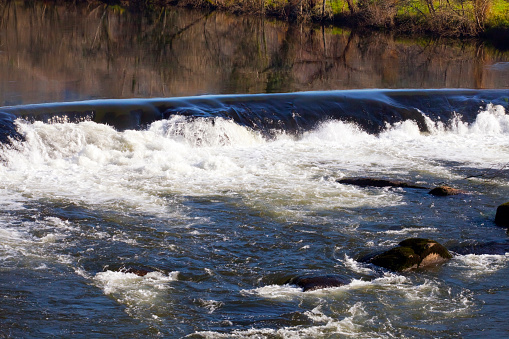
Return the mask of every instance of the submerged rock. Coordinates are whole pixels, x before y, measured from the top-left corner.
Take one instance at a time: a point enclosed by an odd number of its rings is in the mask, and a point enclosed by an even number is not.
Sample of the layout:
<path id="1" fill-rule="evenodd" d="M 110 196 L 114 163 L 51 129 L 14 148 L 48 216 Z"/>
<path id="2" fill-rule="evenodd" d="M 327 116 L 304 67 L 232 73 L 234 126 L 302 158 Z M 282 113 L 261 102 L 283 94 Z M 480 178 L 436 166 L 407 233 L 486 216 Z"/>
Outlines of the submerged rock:
<path id="1" fill-rule="evenodd" d="M 153 268 L 141 265 L 122 264 L 118 264 L 116 265 L 108 265 L 104 267 L 105 272 L 107 270 L 116 272 L 129 273 L 142 277 L 152 272 L 159 271 Z"/>
<path id="2" fill-rule="evenodd" d="M 301 276 L 290 279 L 287 283 L 289 284 L 296 285 L 302 288 L 304 292 L 309 291 L 313 291 L 319 289 L 335 287 L 346 285 L 351 282 L 346 278 L 339 275 L 325 275 L 321 276 Z"/>
<path id="3" fill-rule="evenodd" d="M 437 264 L 452 258 L 452 256 L 446 248 L 434 240 L 419 238 L 410 238 L 399 243 L 399 246 L 375 256 L 368 261 L 373 264 L 393 271 L 404 271 Z"/>
<path id="4" fill-rule="evenodd" d="M 502 226 L 509 227 L 509 202 L 507 202 L 497 207 L 495 219 L 495 223 L 500 226 Z"/>
<path id="5" fill-rule="evenodd" d="M 383 179 L 364 177 L 353 177 L 349 178 L 345 178 L 337 180 L 338 183 L 345 184 L 353 185 L 361 187 L 394 187 L 409 188 L 426 189 L 426 187 L 415 185 L 407 182 L 394 180 Z"/>
<path id="6" fill-rule="evenodd" d="M 458 189 L 456 189 L 446 185 L 442 185 L 434 188 L 430 191 L 429 190 L 429 194 L 436 196 L 446 196 L 462 194 L 466 194 L 468 192 Z"/>

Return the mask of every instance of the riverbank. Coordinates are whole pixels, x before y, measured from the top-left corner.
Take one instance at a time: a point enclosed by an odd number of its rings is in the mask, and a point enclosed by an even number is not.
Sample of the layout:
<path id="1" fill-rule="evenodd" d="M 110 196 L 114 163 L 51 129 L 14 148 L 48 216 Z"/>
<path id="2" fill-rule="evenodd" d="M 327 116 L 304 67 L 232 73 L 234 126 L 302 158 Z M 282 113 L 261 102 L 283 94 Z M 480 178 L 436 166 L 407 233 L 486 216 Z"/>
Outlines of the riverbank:
<path id="1" fill-rule="evenodd" d="M 96 3 L 100 2 L 119 6 L 136 11 L 164 6 L 188 7 L 231 12 L 233 13 L 275 17 L 282 20 L 291 21 L 325 22 L 331 24 L 360 28 L 393 31 L 400 33 L 415 34 L 429 34 L 437 36 L 460 37 L 477 37 L 494 39 L 502 45 L 509 37 L 509 2 L 505 0 L 470 0 L 460 1 L 406 0 L 402 1 L 390 0 L 375 1 L 371 0 L 115 0 L 114 0 L 53 0 L 57 2 L 65 2 L 72 3 L 81 2 Z"/>

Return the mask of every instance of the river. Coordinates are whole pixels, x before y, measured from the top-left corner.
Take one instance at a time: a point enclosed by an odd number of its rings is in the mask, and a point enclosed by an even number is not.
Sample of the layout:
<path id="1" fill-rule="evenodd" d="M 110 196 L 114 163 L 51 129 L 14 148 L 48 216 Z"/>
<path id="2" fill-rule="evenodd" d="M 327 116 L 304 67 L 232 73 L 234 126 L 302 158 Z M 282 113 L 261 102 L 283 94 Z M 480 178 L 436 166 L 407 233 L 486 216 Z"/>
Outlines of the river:
<path id="1" fill-rule="evenodd" d="M 506 337 L 509 333 L 507 318 L 509 258 L 508 230 L 494 224 L 496 207 L 509 200 L 509 54 L 481 42 L 402 38 L 380 33 L 360 33 L 332 27 L 313 27 L 252 18 L 174 9 L 137 15 L 116 7 L 75 7 L 11 1 L 1 5 L 0 68 L 0 337 L 40 338 L 55 337 L 276 338 L 357 338 Z M 410 237 L 431 238 L 443 244 L 455 254 L 449 262 L 427 269 L 396 273 L 362 262 L 361 258 L 390 248 Z M 435 197 L 420 189 L 359 187 L 337 183 L 340 178 L 362 176 L 402 180 L 430 188 L 444 183 L 468 192 L 451 197 Z M 343 286 L 309 291 L 288 283 L 290 278 L 305 275 L 340 275 L 349 282 Z"/>

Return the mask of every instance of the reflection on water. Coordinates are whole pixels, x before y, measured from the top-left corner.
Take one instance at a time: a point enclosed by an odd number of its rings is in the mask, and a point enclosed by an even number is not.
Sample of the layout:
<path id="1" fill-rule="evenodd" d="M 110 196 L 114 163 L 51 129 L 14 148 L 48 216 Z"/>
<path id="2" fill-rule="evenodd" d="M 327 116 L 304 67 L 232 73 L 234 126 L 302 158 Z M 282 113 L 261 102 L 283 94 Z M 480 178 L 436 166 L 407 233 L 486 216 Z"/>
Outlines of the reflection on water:
<path id="1" fill-rule="evenodd" d="M 250 93 L 363 88 L 509 88 L 509 68 L 503 67 L 509 60 L 509 55 L 477 43 L 402 40 L 379 33 L 362 36 L 353 32 L 332 28 L 323 29 L 246 17 L 234 17 L 226 14 L 176 10 L 163 10 L 144 16 L 131 14 L 116 7 L 56 7 L 40 3 L 29 5 L 11 1 L 0 5 L 0 106 L 40 102 L 67 101 L 94 98 L 111 98 L 184 96 L 205 93 Z"/>

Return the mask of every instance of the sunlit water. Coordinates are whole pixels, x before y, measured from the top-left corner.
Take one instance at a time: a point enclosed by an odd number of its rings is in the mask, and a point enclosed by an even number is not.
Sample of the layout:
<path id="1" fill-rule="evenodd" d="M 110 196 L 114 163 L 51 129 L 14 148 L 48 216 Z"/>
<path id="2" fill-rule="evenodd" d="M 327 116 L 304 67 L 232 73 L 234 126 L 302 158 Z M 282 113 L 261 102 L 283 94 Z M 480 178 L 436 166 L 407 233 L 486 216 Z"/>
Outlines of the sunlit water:
<path id="1" fill-rule="evenodd" d="M 509 200 L 509 128 L 508 101 L 508 53 L 475 41 L 413 40 L 377 33 L 364 34 L 332 27 L 309 27 L 247 17 L 169 9 L 135 14 L 110 5 L 54 6 L 45 2 L 0 1 L 0 107 L 0 121 L 0 337 L 40 338 L 51 337 L 279 338 L 508 337 L 508 231 L 493 224 L 497 206 Z M 434 238 L 456 253 L 451 261 L 425 271 L 396 274 L 360 262 L 363 257 L 388 249 L 409 237 Z M 339 184 L 336 180 L 350 176 L 368 176 L 402 180 L 428 187 L 445 183 L 470 193 L 440 199 L 427 194 L 427 190 L 392 188 L 363 188 Z M 339 274 L 350 280 L 345 286 L 308 292 L 285 282 L 302 274 Z M 223 93 L 279 93 L 332 90 L 334 91 L 268 95 L 214 96 Z M 410 91 L 335 91 L 371 88 L 417 88 Z M 419 90 L 429 88 L 500 89 L 493 91 Z M 58 102 L 97 99 L 142 98 L 138 100 L 103 100 L 58 104 Z M 128 267 L 151 271 L 142 277 Z M 205 93 L 213 96 L 185 97 Z"/>
<path id="2" fill-rule="evenodd" d="M 304 133 L 275 132 L 272 137 L 224 118 L 192 118 L 176 115 L 152 123 L 144 129 L 122 131 L 93 121 L 52 123 L 16 121 L 16 130 L 26 139 L 3 145 L 0 151 L 0 245 L 1 335 L 16 337 L 83 336 L 226 338 L 329 338 L 452 337 L 507 336 L 509 253 L 459 254 L 444 265 L 424 271 L 396 274 L 357 261 L 363 256 L 384 250 L 409 237 L 430 237 L 453 249 L 494 241 L 506 243 L 506 230 L 493 224 L 496 206 L 508 200 L 509 116 L 503 106 L 488 104 L 481 108 L 472 123 L 464 122 L 458 113 L 449 121 L 432 120 L 423 112 L 428 132 L 421 132 L 414 120 L 386 125 L 381 133 L 370 134 L 354 124 L 338 120 L 326 120 Z M 403 180 L 431 187 L 443 182 L 471 193 L 445 198 L 430 197 L 425 190 L 393 188 L 363 188 L 339 184 L 336 180 L 348 176 L 371 176 Z M 304 292 L 296 286 L 285 284 L 287 279 L 302 274 L 342 274 L 352 281 L 343 287 Z M 110 268 L 123 264 L 153 269 L 145 276 Z"/>

